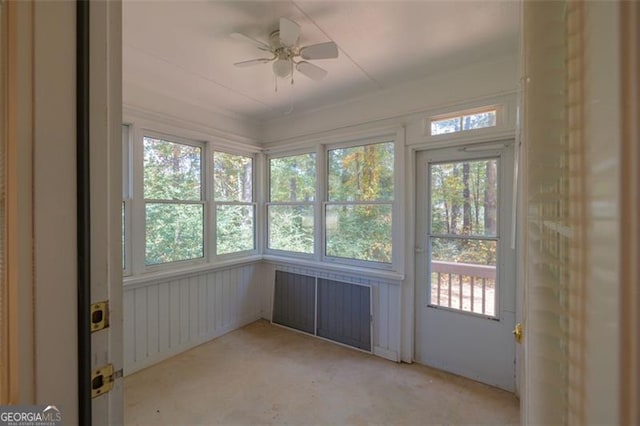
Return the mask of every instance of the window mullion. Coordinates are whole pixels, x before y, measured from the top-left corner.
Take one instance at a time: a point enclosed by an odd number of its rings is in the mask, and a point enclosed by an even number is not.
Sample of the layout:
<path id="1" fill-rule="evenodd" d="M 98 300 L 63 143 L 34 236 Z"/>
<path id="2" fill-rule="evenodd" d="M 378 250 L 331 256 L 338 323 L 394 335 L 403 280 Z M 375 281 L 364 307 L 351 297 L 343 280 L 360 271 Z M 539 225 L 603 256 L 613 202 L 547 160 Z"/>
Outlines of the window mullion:
<path id="1" fill-rule="evenodd" d="M 144 199 L 144 203 L 147 204 L 183 204 L 187 205 L 196 204 L 203 204 L 207 203 L 203 200 L 179 200 L 159 199 Z"/>
<path id="2" fill-rule="evenodd" d="M 325 248 L 325 220 L 324 203 L 328 198 L 328 187 L 327 183 L 328 177 L 328 167 L 326 146 L 319 143 L 316 147 L 316 201 L 314 211 L 314 239 L 315 243 L 314 247 L 315 255 L 317 260 L 322 260 L 326 257 Z"/>
<path id="3" fill-rule="evenodd" d="M 132 159 L 131 176 L 132 180 L 131 193 L 132 200 L 131 205 L 131 274 L 136 275 L 145 272 L 145 241 L 146 237 L 145 214 L 145 205 L 143 197 L 144 190 L 143 186 L 144 172 L 144 155 L 143 134 L 141 130 L 138 126 L 132 126 L 133 133 L 132 138 Z"/>
<path id="4" fill-rule="evenodd" d="M 213 190 L 214 186 L 213 177 L 213 152 L 211 144 L 207 143 L 204 149 L 203 170 L 204 168 L 203 189 L 203 199 L 205 203 L 205 253 L 206 259 L 210 262 L 212 262 L 215 254 L 215 234 L 216 230 L 215 223 L 215 208 L 213 200 Z"/>
<path id="5" fill-rule="evenodd" d="M 394 204 L 393 200 L 386 200 L 382 201 L 378 200 L 373 200 L 369 201 L 327 201 L 323 203 L 326 205 L 392 205 Z"/>

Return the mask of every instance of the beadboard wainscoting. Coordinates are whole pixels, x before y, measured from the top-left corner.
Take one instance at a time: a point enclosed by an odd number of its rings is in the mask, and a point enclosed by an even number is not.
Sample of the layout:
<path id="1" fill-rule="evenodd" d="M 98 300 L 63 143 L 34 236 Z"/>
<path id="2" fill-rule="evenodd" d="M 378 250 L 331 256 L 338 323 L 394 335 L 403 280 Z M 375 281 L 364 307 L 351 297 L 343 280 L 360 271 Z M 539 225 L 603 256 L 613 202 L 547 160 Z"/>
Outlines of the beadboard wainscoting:
<path id="1" fill-rule="evenodd" d="M 130 374 L 259 319 L 263 316 L 263 306 L 264 264 L 253 263 L 212 271 L 194 273 L 173 278 L 135 284 L 126 284 L 124 290 L 124 374 Z"/>
<path id="2" fill-rule="evenodd" d="M 294 266 L 290 264 L 275 262 L 266 262 L 262 273 L 265 285 L 266 301 L 266 313 L 265 318 L 271 319 L 271 314 L 276 270 L 341 282 L 371 286 L 373 329 L 372 343 L 373 354 L 396 362 L 400 362 L 401 334 L 401 282 L 388 281 L 359 275 L 340 272 L 332 272 L 318 268 Z"/>

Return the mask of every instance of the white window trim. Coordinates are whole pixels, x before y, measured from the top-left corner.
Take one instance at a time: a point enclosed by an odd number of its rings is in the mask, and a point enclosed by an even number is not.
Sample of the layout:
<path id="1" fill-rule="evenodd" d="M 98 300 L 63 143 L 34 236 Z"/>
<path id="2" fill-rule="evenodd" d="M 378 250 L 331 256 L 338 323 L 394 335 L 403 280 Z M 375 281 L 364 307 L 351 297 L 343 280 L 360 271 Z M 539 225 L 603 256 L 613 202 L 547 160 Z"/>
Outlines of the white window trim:
<path id="1" fill-rule="evenodd" d="M 328 137 L 323 144 L 319 140 L 310 141 L 305 146 L 297 145 L 288 150 L 278 149 L 264 155 L 259 147 L 228 145 L 219 138 L 196 140 L 161 131 L 154 131 L 152 126 L 143 121 L 144 127 L 136 124 L 136 119 L 128 122 L 130 145 L 130 206 L 129 231 L 128 259 L 130 263 L 126 283 L 135 283 L 173 274 L 187 274 L 191 271 L 214 270 L 244 262 L 253 262 L 263 259 L 274 258 L 312 264 L 334 270 L 368 271 L 375 276 L 379 275 L 396 279 L 404 276 L 404 257 L 405 249 L 403 240 L 404 222 L 404 193 L 405 131 L 403 127 L 385 128 L 337 137 Z M 329 149 L 344 148 L 383 142 L 394 142 L 394 193 L 393 202 L 381 202 L 392 205 L 392 262 L 389 264 L 324 256 L 325 239 L 324 234 L 324 205 L 327 201 L 327 157 Z M 204 258 L 172 262 L 156 265 L 145 265 L 145 238 L 143 186 L 143 136 L 153 137 L 202 148 L 202 201 L 205 211 Z M 303 154 L 316 153 L 316 196 L 313 202 L 293 203 L 297 205 L 309 204 L 314 206 L 314 251 L 312 255 L 268 248 L 267 206 L 271 204 L 284 204 L 279 202 L 269 203 L 269 159 Z M 253 157 L 253 203 L 240 203 L 254 205 L 254 250 L 220 255 L 215 255 L 215 205 L 211 191 L 213 175 L 213 151 Z M 233 202 L 220 202 L 226 205 Z"/>
<path id="2" fill-rule="evenodd" d="M 429 140 L 437 141 L 445 139 L 458 138 L 463 138 L 476 137 L 485 133 L 490 134 L 503 130 L 507 124 L 507 118 L 508 106 L 504 103 L 492 103 L 490 104 L 482 104 L 478 106 L 473 106 L 468 108 L 448 110 L 444 112 L 439 112 L 435 114 L 429 114 L 423 121 L 424 135 Z M 496 110 L 496 124 L 492 126 L 474 129 L 464 130 L 453 132 L 438 134 L 431 134 L 431 123 L 436 121 L 476 114 Z"/>
<path id="3" fill-rule="evenodd" d="M 494 144 L 488 145 L 486 151 L 476 150 L 470 152 L 460 148 L 458 154 L 445 153 L 442 159 L 442 152 L 435 151 L 430 157 L 428 166 L 430 170 L 433 165 L 457 162 L 498 159 L 497 176 L 497 192 L 498 200 L 505 199 L 504 204 L 499 202 L 496 214 L 498 227 L 494 236 L 475 235 L 460 237 L 465 239 L 474 240 L 495 241 L 497 246 L 496 280 L 496 294 L 494 302 L 494 315 L 482 314 L 429 304 L 431 306 L 469 316 L 489 319 L 498 321 L 502 320 L 502 307 L 504 295 L 504 279 L 505 271 L 512 263 L 512 258 L 509 253 L 510 247 L 508 236 L 503 233 L 500 225 L 506 220 L 513 220 L 505 210 L 513 207 L 512 191 L 504 192 L 505 170 L 513 167 L 513 156 L 509 162 L 508 151 L 513 144 L 513 139 L 496 149 Z M 454 234 L 431 234 L 431 200 L 428 200 L 427 219 L 427 230 L 429 237 L 444 238 L 454 238 Z M 429 301 L 431 296 L 431 286 L 428 289 Z M 431 257 L 430 247 L 427 259 L 430 261 Z M 429 179 L 432 177 L 429 169 Z M 427 184 L 431 187 L 431 180 Z"/>
<path id="4" fill-rule="evenodd" d="M 322 219 L 320 261 L 329 264 L 339 264 L 351 267 L 376 269 L 404 273 L 404 266 L 402 261 L 404 252 L 400 230 L 404 228 L 404 216 L 402 204 L 404 199 L 403 194 L 404 132 L 404 128 L 400 128 L 393 133 L 387 133 L 360 139 L 356 139 L 324 146 L 323 155 L 324 162 L 322 172 L 323 184 L 328 185 L 328 151 L 336 149 L 347 148 L 391 142 L 394 144 L 394 190 L 393 201 L 349 202 L 328 202 L 328 187 L 323 188 L 321 213 Z M 391 263 L 386 263 L 330 256 L 326 255 L 326 230 L 324 224 L 326 208 L 330 204 L 380 204 L 392 206 L 392 258 Z"/>
<path id="5" fill-rule="evenodd" d="M 289 151 L 280 151 L 274 154 L 266 156 L 265 162 L 266 176 L 264 200 L 264 226 L 265 230 L 264 237 L 264 246 L 263 253 L 271 255 L 311 260 L 318 259 L 318 242 L 317 229 L 321 225 L 318 213 L 318 204 L 319 193 L 318 182 L 320 178 L 319 165 L 320 154 L 319 146 L 314 149 L 296 149 Z M 315 169 L 316 189 L 313 201 L 297 202 L 287 202 L 271 201 L 271 173 L 270 160 L 304 155 L 315 154 Z M 312 206 L 314 214 L 314 231 L 313 229 L 314 240 L 313 253 L 305 253 L 288 250 L 269 248 L 270 225 L 269 218 L 269 206 L 279 206 Z"/>
<path id="6" fill-rule="evenodd" d="M 259 167 L 258 162 L 258 156 L 255 152 L 224 148 L 217 144 L 213 143 L 208 145 L 207 159 L 210 165 L 207 169 L 207 178 L 210 190 L 206 194 L 207 201 L 210 206 L 210 213 L 208 216 L 210 219 L 210 229 L 208 235 L 208 241 L 210 249 L 210 253 L 209 262 L 221 262 L 249 256 L 254 256 L 260 253 L 260 247 L 258 239 L 258 222 L 260 218 L 257 193 L 257 179 Z M 252 202 L 238 201 L 215 201 L 213 193 L 214 186 L 213 177 L 213 158 L 215 152 L 251 158 L 252 164 Z M 253 249 L 221 254 L 217 254 L 217 206 L 230 205 L 253 206 L 254 213 L 253 218 L 253 239 L 254 245 Z"/>
<path id="7" fill-rule="evenodd" d="M 440 139 L 444 136 L 458 135 L 461 134 L 477 133 L 480 131 L 494 130 L 504 127 L 505 117 L 505 106 L 501 104 L 494 104 L 451 112 L 428 117 L 425 121 L 425 131 L 426 135 L 432 138 Z M 496 125 L 473 129 L 462 129 L 462 119 L 466 116 L 488 112 L 495 111 L 496 120 L 494 124 Z M 453 132 L 438 134 L 433 134 L 431 127 L 432 123 L 438 121 L 452 119 L 459 118 L 461 126 L 460 130 Z"/>
<path id="8" fill-rule="evenodd" d="M 286 157 L 316 152 L 316 198 L 313 203 L 315 216 L 314 229 L 315 250 L 313 255 L 268 248 L 268 229 L 264 229 L 264 258 L 308 262 L 319 267 L 323 265 L 331 269 L 338 270 L 370 271 L 375 275 L 383 274 L 395 278 L 404 276 L 404 255 L 405 251 L 403 237 L 405 219 L 404 214 L 404 191 L 405 131 L 403 127 L 391 129 L 387 127 L 376 132 L 368 131 L 346 137 L 331 138 L 328 144 L 316 143 L 315 149 L 303 148 L 296 144 L 291 150 L 277 149 L 267 156 L 265 168 L 269 169 L 268 159 Z M 327 182 L 328 178 L 328 151 L 335 149 L 356 147 L 387 142 L 394 142 L 394 192 L 393 201 L 380 201 L 362 202 L 361 204 L 392 205 L 392 263 L 386 263 L 329 256 L 325 255 L 325 208 L 327 204 L 343 204 L 343 202 L 329 202 Z M 267 199 L 270 189 L 270 178 L 267 171 L 267 179 L 265 191 Z M 271 204 L 282 204 L 265 202 L 265 206 Z M 356 204 L 359 202 L 352 202 L 346 204 Z M 304 203 L 293 203 L 299 205 Z"/>
<path id="9" fill-rule="evenodd" d="M 123 276 L 130 276 L 132 273 L 132 251 L 131 244 L 132 240 L 131 236 L 132 206 L 132 164 L 132 154 L 133 126 L 128 123 L 123 123 L 122 128 L 122 163 L 123 161 L 122 201 L 124 205 L 124 222 L 123 226 L 124 232 L 124 251 L 122 255 L 124 258 Z"/>
<path id="10" fill-rule="evenodd" d="M 136 160 L 134 155 L 134 162 L 139 163 L 140 171 L 140 183 L 139 198 L 141 211 L 138 215 L 142 217 L 141 227 L 142 239 L 141 245 L 143 252 L 138 254 L 142 260 L 142 264 L 138 266 L 145 272 L 153 272 L 193 265 L 199 265 L 207 262 L 209 255 L 209 250 L 207 242 L 207 236 L 209 232 L 209 225 L 207 221 L 209 206 L 206 199 L 209 186 L 206 180 L 207 161 L 206 157 L 206 143 L 202 141 L 196 141 L 147 129 L 141 129 L 139 143 L 141 156 Z M 150 265 L 146 264 L 146 220 L 145 215 L 147 203 L 158 204 L 175 204 L 194 205 L 199 204 L 203 206 L 203 256 L 197 258 L 180 260 Z M 152 138 L 174 143 L 200 148 L 201 157 L 200 164 L 200 198 L 198 201 L 194 200 L 184 200 L 146 199 L 144 196 L 144 137 Z"/>
<path id="11" fill-rule="evenodd" d="M 197 140 L 162 131 L 157 131 L 143 120 L 144 126 L 136 124 L 136 120 L 130 120 L 126 123 L 129 131 L 129 147 L 123 153 L 129 157 L 128 184 L 123 184 L 123 192 L 129 190 L 129 198 L 123 198 L 128 208 L 125 212 L 125 227 L 129 232 L 125 247 L 127 254 L 128 269 L 122 270 L 127 284 L 175 274 L 184 274 L 190 271 L 217 269 L 244 262 L 256 262 L 256 256 L 260 257 L 259 226 L 261 215 L 257 196 L 256 181 L 261 168 L 259 157 L 260 148 L 247 145 L 240 147 L 234 142 L 229 141 L 230 148 L 226 146 L 227 142 L 217 138 Z M 213 151 L 252 157 L 253 166 L 252 177 L 253 203 L 243 203 L 254 207 L 254 250 L 226 254 L 215 256 L 215 206 L 210 188 L 213 188 Z M 204 205 L 203 241 L 203 258 L 183 260 L 153 265 L 146 265 L 146 244 L 145 203 L 158 201 L 176 204 L 193 204 L 198 203 Z M 201 148 L 201 197 L 199 201 L 169 200 L 144 200 L 144 137 L 150 137 Z M 220 202 L 226 205 L 233 202 Z"/>
<path id="12" fill-rule="evenodd" d="M 269 202 L 265 202 L 265 224 L 266 232 L 264 253 L 282 256 L 288 256 L 306 259 L 314 259 L 317 257 L 316 231 L 318 219 L 316 212 L 317 212 L 317 201 L 305 202 Z M 269 247 L 270 224 L 269 217 L 269 206 L 289 206 L 293 207 L 298 206 L 309 206 L 313 207 L 314 219 L 314 253 L 309 253 L 298 252 L 290 250 L 278 249 Z"/>

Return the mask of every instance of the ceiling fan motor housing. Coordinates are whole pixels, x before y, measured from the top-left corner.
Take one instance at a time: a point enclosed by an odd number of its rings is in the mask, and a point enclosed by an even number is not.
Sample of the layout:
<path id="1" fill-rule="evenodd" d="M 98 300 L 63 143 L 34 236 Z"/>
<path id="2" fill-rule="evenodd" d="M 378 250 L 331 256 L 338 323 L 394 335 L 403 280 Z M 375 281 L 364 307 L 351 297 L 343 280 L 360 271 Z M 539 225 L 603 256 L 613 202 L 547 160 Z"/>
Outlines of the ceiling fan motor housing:
<path id="1" fill-rule="evenodd" d="M 288 78 L 293 72 L 293 57 L 296 56 L 297 52 L 295 52 L 293 47 L 288 47 L 281 44 L 280 37 L 280 30 L 275 30 L 270 35 L 270 43 L 277 58 L 278 59 L 272 63 L 273 71 L 276 76 L 280 78 Z"/>

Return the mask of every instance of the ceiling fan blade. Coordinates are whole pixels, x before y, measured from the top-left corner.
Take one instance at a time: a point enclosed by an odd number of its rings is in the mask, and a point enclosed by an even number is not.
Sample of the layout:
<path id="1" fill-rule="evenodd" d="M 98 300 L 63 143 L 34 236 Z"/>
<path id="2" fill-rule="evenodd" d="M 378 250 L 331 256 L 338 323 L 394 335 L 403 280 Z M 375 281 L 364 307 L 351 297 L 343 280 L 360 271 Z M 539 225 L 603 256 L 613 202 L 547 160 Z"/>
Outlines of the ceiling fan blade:
<path id="1" fill-rule="evenodd" d="M 296 45 L 300 34 L 300 28 L 298 24 L 286 18 L 280 18 L 280 24 L 279 33 L 280 43 L 287 47 L 291 47 Z"/>
<path id="2" fill-rule="evenodd" d="M 271 62 L 274 59 L 264 58 L 258 58 L 256 59 L 255 59 L 234 63 L 234 66 L 239 67 L 248 67 L 260 64 L 267 63 Z"/>
<path id="3" fill-rule="evenodd" d="M 337 58 L 339 54 L 337 46 L 334 42 L 330 42 L 320 43 L 300 48 L 300 56 L 305 59 L 311 59 L 309 60 L 320 59 L 326 59 Z"/>
<path id="4" fill-rule="evenodd" d="M 265 51 L 271 51 L 271 50 L 270 46 L 260 41 L 241 33 L 233 32 L 235 33 L 230 34 L 230 37 L 235 40 L 245 42 L 252 44 L 259 49 Z"/>
<path id="5" fill-rule="evenodd" d="M 318 81 L 322 80 L 328 73 L 326 70 L 310 63 L 305 61 L 303 61 L 296 64 L 296 69 L 301 73 L 313 80 Z"/>

